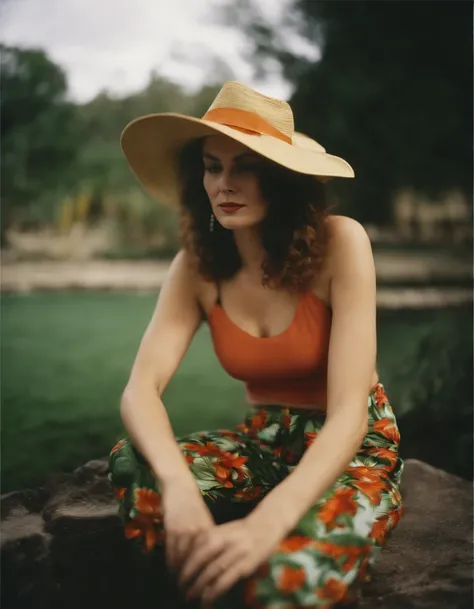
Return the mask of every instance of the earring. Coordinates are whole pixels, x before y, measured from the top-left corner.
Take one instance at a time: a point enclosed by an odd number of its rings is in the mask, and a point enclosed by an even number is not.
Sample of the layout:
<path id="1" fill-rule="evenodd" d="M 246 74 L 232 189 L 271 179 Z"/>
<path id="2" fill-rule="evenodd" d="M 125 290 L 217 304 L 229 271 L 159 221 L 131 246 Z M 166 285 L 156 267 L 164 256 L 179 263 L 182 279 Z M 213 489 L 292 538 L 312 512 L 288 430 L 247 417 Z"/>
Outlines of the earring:
<path id="1" fill-rule="evenodd" d="M 209 226 L 209 231 L 212 232 L 214 231 L 215 216 L 211 211 Z"/>

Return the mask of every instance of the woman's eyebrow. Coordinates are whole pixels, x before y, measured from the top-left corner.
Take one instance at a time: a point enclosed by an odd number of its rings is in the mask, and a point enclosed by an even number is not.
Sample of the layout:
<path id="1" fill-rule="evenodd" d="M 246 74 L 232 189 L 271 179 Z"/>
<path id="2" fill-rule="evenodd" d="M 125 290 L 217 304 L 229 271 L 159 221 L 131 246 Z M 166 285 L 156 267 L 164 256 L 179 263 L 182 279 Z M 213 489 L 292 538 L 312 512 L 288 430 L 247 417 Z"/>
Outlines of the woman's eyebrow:
<path id="1" fill-rule="evenodd" d="M 208 153 L 204 152 L 203 154 L 203 158 L 206 159 L 214 161 L 219 161 L 221 160 L 217 157 Z"/>

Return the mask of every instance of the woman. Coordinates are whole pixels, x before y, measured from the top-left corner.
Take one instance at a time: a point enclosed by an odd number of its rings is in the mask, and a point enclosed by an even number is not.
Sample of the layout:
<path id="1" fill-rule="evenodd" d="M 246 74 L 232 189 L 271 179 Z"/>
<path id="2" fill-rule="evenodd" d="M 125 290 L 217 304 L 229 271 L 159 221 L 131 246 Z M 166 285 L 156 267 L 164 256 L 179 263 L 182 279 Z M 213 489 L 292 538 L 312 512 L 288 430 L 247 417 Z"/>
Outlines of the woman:
<path id="1" fill-rule="evenodd" d="M 357 221 L 328 214 L 322 182 L 332 177 L 354 177 L 348 163 L 327 153 L 316 142 L 294 134 L 291 107 L 232 81 L 225 84 L 203 120 L 172 114 L 144 116 L 128 125 L 122 137 L 123 150 L 133 170 L 150 195 L 181 208 L 183 247 L 172 263 L 153 316 L 143 338 L 121 404 L 121 415 L 131 440 L 121 440 L 111 452 L 110 475 L 125 521 L 125 534 L 149 552 L 164 542 L 167 562 L 189 597 L 210 603 L 239 588 L 248 607 L 330 607 L 347 600 L 403 511 L 399 488 L 403 464 L 398 455 L 399 435 L 394 415 L 376 372 L 376 292 L 374 264 L 368 237 Z M 195 433 L 175 440 L 161 397 L 203 319 L 209 324 L 215 351 L 225 370 L 245 383 L 250 409 L 242 424 L 231 430 Z M 216 525 L 208 508 L 227 501 L 257 506 L 244 518 Z M 223 606 L 230 607 L 229 595 Z"/>

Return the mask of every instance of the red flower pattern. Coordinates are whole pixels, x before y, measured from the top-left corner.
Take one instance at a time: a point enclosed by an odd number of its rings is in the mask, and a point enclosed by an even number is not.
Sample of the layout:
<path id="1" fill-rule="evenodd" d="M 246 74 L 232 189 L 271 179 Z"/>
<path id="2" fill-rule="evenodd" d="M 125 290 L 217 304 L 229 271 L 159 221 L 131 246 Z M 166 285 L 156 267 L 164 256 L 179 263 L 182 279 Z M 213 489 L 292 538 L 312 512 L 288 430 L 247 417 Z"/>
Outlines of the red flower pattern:
<path id="1" fill-rule="evenodd" d="M 316 517 L 326 524 L 327 529 L 329 530 L 338 526 L 337 521 L 338 515 L 347 514 L 353 516 L 357 513 L 358 505 L 354 499 L 356 491 L 350 488 L 348 489 L 340 489 L 330 498 L 326 501 Z"/>
<path id="2" fill-rule="evenodd" d="M 375 422 L 373 426 L 374 431 L 378 432 L 382 435 L 388 440 L 394 444 L 399 444 L 400 440 L 400 436 L 398 428 L 393 421 L 387 418 L 383 418 Z"/>
<path id="3" fill-rule="evenodd" d="M 376 403 L 378 407 L 382 407 L 385 403 L 388 403 L 388 399 L 382 385 L 379 384 L 375 386 L 374 397 Z"/>

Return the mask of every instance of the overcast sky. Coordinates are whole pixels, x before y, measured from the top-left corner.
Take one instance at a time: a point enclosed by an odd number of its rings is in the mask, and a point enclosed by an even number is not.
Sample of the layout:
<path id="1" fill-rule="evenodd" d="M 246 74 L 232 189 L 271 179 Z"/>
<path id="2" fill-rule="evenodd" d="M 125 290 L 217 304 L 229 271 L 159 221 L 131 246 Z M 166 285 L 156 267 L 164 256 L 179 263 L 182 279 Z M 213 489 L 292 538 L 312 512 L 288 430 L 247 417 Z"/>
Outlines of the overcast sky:
<path id="1" fill-rule="evenodd" d="M 66 70 L 71 97 L 78 101 L 87 101 L 104 89 L 117 94 L 132 92 L 144 87 L 152 69 L 192 89 L 203 83 L 212 69 L 211 56 L 216 55 L 230 65 L 236 80 L 258 87 L 261 92 L 286 99 L 291 90 L 277 72 L 267 83 L 257 83 L 252 80 L 252 69 L 243 57 L 246 46 L 246 37 L 230 28 L 212 22 L 217 13 L 213 6 L 223 4 L 227 0 L 3 0 L 1 33 L 1 41 L 7 44 L 46 49 L 50 58 Z M 275 20 L 286 8 L 290 0 L 259 0 L 260 9 Z"/>

